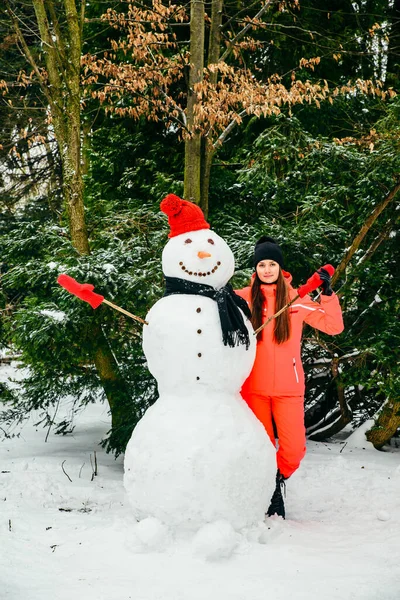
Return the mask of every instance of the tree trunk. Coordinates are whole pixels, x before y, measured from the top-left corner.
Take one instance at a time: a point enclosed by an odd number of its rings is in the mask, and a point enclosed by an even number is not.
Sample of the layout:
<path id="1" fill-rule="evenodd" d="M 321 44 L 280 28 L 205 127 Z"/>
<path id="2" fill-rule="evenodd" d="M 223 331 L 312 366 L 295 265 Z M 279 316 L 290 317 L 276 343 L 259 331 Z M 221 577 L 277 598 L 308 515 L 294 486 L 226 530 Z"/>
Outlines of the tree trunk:
<path id="1" fill-rule="evenodd" d="M 63 34 L 59 28 L 53 0 L 32 0 L 44 49 L 48 82 L 43 80 L 20 30 L 17 31 L 28 59 L 34 68 L 41 82 L 44 93 L 49 102 L 55 134 L 61 158 L 64 200 L 69 222 L 69 228 L 72 244 L 78 253 L 84 255 L 90 253 L 89 243 L 84 214 L 84 190 L 82 177 L 81 112 L 81 85 L 80 81 L 81 69 L 82 27 L 83 11 L 79 17 L 75 0 L 63 0 L 67 26 Z M 91 331 L 91 337 L 94 341 L 93 359 L 110 407 L 112 418 L 112 430 L 108 443 L 108 448 L 119 452 L 124 449 L 130 434 L 131 408 L 128 404 L 130 399 L 126 384 L 119 371 L 118 365 L 101 328 L 96 324 Z M 50 14 L 51 24 L 48 18 Z"/>
<path id="2" fill-rule="evenodd" d="M 51 27 L 43 0 L 33 0 L 33 4 L 41 38 L 43 42 L 43 48 L 50 87 L 47 91 L 53 123 L 60 154 L 62 167 L 64 200 L 68 215 L 71 239 L 73 245 L 80 254 L 89 254 L 89 245 L 85 223 L 83 197 L 83 186 L 81 173 L 80 114 L 80 100 L 81 96 L 80 81 L 80 68 L 82 42 L 75 0 L 64 0 L 64 5 L 67 22 L 65 37 L 61 35 L 52 1 L 47 2 L 47 6 L 53 22 Z M 68 47 L 68 57 L 64 51 Z"/>
<path id="3" fill-rule="evenodd" d="M 84 211 L 83 186 L 81 167 L 81 109 L 80 105 L 81 93 L 81 85 L 80 80 L 82 44 L 80 23 L 75 0 L 64 0 L 65 11 L 67 20 L 67 35 L 68 59 L 66 63 L 66 85 L 69 92 L 66 99 L 66 111 L 65 118 L 67 135 L 62 157 L 63 167 L 63 183 L 70 224 L 70 232 L 75 248 L 82 254 L 88 254 L 90 250 L 85 221 Z"/>
<path id="4" fill-rule="evenodd" d="M 83 185 L 81 169 L 80 139 L 76 138 L 76 131 L 72 123 L 68 127 L 67 143 L 63 144 L 62 151 L 64 155 L 62 159 L 63 181 L 63 188 L 65 201 L 68 215 L 71 240 L 73 245 L 79 254 L 90 254 L 89 243 L 86 227 L 84 213 L 83 190 Z"/>
<path id="5" fill-rule="evenodd" d="M 211 175 L 211 169 L 215 150 L 212 143 L 206 138 L 203 142 L 202 146 L 203 150 L 202 161 L 202 166 L 201 173 L 202 171 L 201 184 L 201 197 L 200 206 L 204 213 L 206 220 L 208 216 L 209 204 L 209 194 Z"/>
<path id="6" fill-rule="evenodd" d="M 125 381 L 119 371 L 118 365 L 112 352 L 108 342 L 103 332 L 99 326 L 95 326 L 91 332 L 95 343 L 93 354 L 96 368 L 110 408 L 111 416 L 111 431 L 107 443 L 107 450 L 116 451 L 117 455 L 124 450 L 130 438 L 132 430 L 132 399 Z M 136 422 L 140 419 L 140 415 L 137 415 Z"/>
<path id="7" fill-rule="evenodd" d="M 379 449 L 388 442 L 395 434 L 398 428 L 400 428 L 400 398 L 388 400 L 384 405 L 378 417 L 374 426 L 366 434 L 367 440 L 373 444 L 375 448 Z"/>
<path id="8" fill-rule="evenodd" d="M 212 0 L 211 17 L 211 23 L 209 39 L 207 65 L 216 64 L 219 60 L 221 37 L 222 11 L 223 7 L 223 0 Z M 212 161 L 215 153 L 215 149 L 213 145 L 212 140 L 206 137 L 202 146 L 201 192 L 201 196 L 200 205 L 206 217 L 208 216 L 208 205 L 210 182 Z M 215 87 L 218 79 L 218 72 L 213 72 L 209 74 L 210 81 Z"/>
<path id="9" fill-rule="evenodd" d="M 191 0 L 190 43 L 190 61 L 187 103 L 187 127 L 189 136 L 185 142 L 184 192 L 184 198 L 199 204 L 201 199 L 201 135 L 196 130 L 194 125 L 195 117 L 195 108 L 198 101 L 196 92 L 194 88 L 197 83 L 201 82 L 203 78 L 204 58 L 205 12 L 204 0 Z"/>
<path id="10" fill-rule="evenodd" d="M 398 54 L 398 49 L 400 34 L 400 0 L 393 0 L 391 9 L 388 2 L 388 21 L 390 25 L 389 36 L 389 40 L 387 50 L 387 69 L 386 67 L 387 79 L 386 84 L 394 89 L 398 89 L 399 81 L 400 78 L 398 65 L 399 61 Z"/>

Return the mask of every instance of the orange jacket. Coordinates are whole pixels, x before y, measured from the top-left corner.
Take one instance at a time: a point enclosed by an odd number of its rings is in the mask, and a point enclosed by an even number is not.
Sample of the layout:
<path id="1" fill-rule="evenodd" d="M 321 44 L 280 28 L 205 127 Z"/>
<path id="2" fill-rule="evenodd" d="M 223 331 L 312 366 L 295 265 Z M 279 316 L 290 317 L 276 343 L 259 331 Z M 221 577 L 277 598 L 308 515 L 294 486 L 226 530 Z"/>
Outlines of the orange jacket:
<path id="1" fill-rule="evenodd" d="M 291 334 L 289 339 L 281 344 L 276 344 L 273 339 L 275 322 L 274 318 L 263 330 L 262 339 L 257 342 L 257 349 L 255 361 L 251 372 L 242 389 L 242 393 L 245 398 L 249 394 L 259 394 L 267 396 L 303 396 L 305 390 L 304 373 L 301 358 L 301 343 L 302 331 L 304 322 L 323 332 L 333 335 L 341 333 L 344 328 L 341 309 L 337 295 L 328 296 L 320 295 L 320 303 L 312 300 L 308 295 L 303 298 L 298 298 L 289 309 L 291 325 Z M 261 286 L 265 298 L 263 310 L 263 323 L 275 313 L 276 284 Z M 289 296 L 291 300 L 297 295 L 297 291 L 291 285 L 292 276 L 288 272 L 282 271 L 289 288 Z M 251 287 L 247 287 L 240 290 L 235 290 L 237 294 L 244 298 L 250 306 L 251 298 Z"/>

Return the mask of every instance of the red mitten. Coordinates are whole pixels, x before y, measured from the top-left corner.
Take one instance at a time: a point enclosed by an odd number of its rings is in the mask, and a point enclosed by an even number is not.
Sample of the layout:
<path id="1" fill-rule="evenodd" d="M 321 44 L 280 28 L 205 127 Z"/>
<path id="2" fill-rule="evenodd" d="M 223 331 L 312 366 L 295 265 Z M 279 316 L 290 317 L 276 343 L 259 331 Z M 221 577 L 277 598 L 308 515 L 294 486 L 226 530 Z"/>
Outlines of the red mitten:
<path id="1" fill-rule="evenodd" d="M 93 292 L 94 288 L 94 285 L 86 283 L 82 284 L 78 283 L 75 279 L 65 274 L 60 274 L 57 279 L 57 282 L 68 291 L 76 296 L 82 300 L 87 302 L 95 309 L 103 302 L 104 296 L 98 294 Z"/>
<path id="2" fill-rule="evenodd" d="M 309 293 L 320 287 L 322 281 L 317 270 L 307 281 L 304 285 L 300 286 L 297 291 L 300 298 L 302 298 Z M 335 271 L 335 269 L 332 265 L 328 264 L 320 268 L 324 269 L 328 272 L 331 277 Z"/>

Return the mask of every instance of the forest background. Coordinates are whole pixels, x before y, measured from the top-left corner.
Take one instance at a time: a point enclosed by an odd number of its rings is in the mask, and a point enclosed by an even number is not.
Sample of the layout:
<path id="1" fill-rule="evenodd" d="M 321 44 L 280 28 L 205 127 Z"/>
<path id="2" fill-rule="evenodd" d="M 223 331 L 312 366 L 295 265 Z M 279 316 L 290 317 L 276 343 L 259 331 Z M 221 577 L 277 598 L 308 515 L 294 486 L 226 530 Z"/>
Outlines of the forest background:
<path id="1" fill-rule="evenodd" d="M 156 399 L 156 383 L 147 370 L 141 346 L 141 326 L 108 307 L 94 309 L 67 294 L 56 282 L 59 273 L 67 273 L 81 282 L 89 282 L 109 300 L 142 317 L 164 292 L 160 255 L 167 240 L 168 224 L 159 210 L 160 200 L 170 191 L 200 204 L 214 230 L 227 240 L 235 254 L 237 271 L 232 282 L 237 288 L 249 282 L 253 244 L 261 234 L 272 235 L 282 246 L 296 286 L 302 283 L 320 266 L 329 262 L 338 267 L 333 281 L 344 311 L 345 331 L 334 339 L 307 328 L 303 350 L 307 378 L 306 423 L 309 438 L 324 441 L 347 426 L 355 428 L 375 416 L 375 424 L 366 435 L 378 449 L 396 441 L 400 425 L 399 362 L 399 276 L 400 102 L 399 98 L 400 0 L 273 1 L 191 0 L 184 4 L 145 0 L 137 2 L 58 0 L 6 1 L 0 11 L 0 267 L 0 347 L 30 370 L 21 390 L 1 383 L 1 430 L 8 437 L 33 409 L 41 409 L 41 425 L 64 434 L 73 430 L 75 414 L 100 397 L 110 405 L 112 428 L 102 444 L 116 455 L 123 451 L 137 420 Z M 70 416 L 57 419 L 60 397 L 69 395 L 73 400 Z"/>

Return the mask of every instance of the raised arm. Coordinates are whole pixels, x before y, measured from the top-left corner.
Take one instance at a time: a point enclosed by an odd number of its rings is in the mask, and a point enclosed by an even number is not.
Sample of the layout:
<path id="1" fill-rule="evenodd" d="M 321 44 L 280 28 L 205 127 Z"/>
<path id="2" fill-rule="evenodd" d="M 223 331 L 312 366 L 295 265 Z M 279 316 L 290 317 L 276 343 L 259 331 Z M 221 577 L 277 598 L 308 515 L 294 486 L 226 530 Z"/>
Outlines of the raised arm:
<path id="1" fill-rule="evenodd" d="M 311 326 L 321 331 L 330 335 L 336 335 L 341 333 L 344 329 L 341 307 L 337 295 L 333 292 L 331 296 L 321 295 L 320 302 L 314 302 L 308 295 L 303 298 L 296 301 L 293 307 L 299 305 L 304 309 L 304 321 Z"/>

